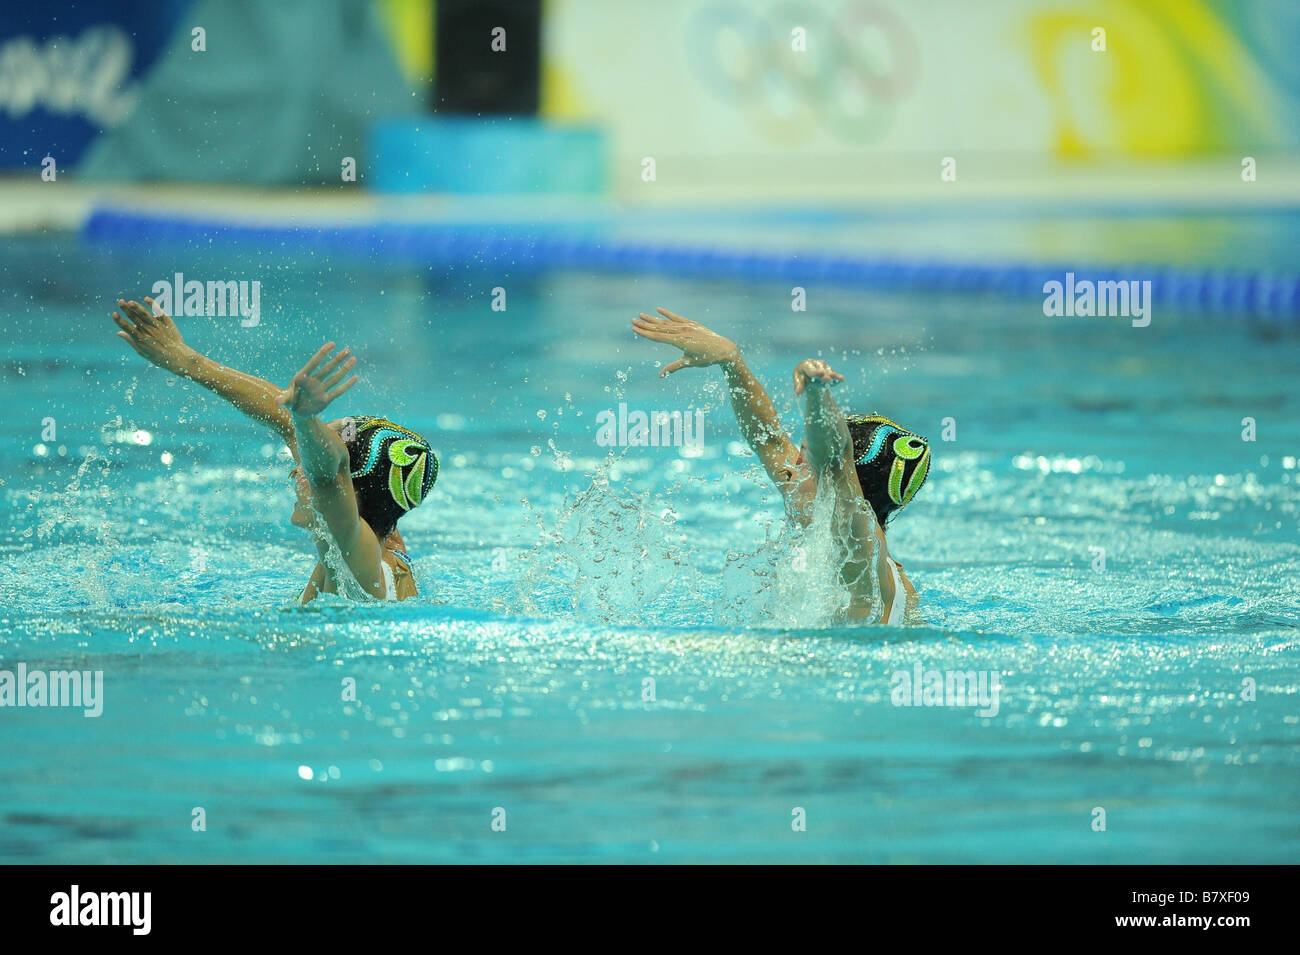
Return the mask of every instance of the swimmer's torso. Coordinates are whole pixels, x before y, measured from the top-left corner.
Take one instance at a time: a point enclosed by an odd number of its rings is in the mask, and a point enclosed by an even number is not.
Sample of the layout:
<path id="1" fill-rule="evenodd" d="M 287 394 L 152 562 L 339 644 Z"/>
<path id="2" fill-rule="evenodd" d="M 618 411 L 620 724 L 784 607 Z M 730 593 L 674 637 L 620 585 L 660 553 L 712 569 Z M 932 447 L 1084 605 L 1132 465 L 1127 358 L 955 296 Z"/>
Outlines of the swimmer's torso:
<path id="1" fill-rule="evenodd" d="M 883 530 L 876 521 L 864 499 L 853 505 L 869 515 L 873 538 L 859 539 L 859 535 L 847 530 L 849 514 L 841 513 L 838 504 L 834 521 L 846 553 L 840 572 L 841 581 L 849 592 L 849 602 L 842 615 L 848 620 L 900 625 L 918 609 L 919 603 L 916 590 L 904 572 L 902 564 L 890 556 Z M 791 519 L 805 528 L 810 527 L 817 486 L 816 477 L 801 469 L 789 471 L 782 488 L 785 496 L 787 512 Z M 879 606 L 875 601 L 879 592 Z"/>
<path id="2" fill-rule="evenodd" d="M 358 586 L 375 600 L 402 600 L 417 596 L 418 592 L 413 575 L 409 557 L 406 553 L 399 533 L 395 529 L 384 541 L 381 547 L 381 563 L 377 579 L 373 581 L 356 581 L 354 586 Z M 321 593 L 339 594 L 339 589 L 336 577 L 323 560 L 318 562 L 309 581 L 300 598 L 300 603 L 305 604 Z"/>

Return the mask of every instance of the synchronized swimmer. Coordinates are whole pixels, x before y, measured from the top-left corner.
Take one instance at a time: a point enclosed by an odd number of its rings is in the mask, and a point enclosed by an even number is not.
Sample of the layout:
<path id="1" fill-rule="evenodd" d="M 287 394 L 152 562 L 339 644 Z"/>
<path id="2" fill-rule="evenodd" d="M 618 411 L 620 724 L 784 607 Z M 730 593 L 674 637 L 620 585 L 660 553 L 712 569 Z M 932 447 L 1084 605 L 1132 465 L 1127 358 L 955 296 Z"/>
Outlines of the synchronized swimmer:
<path id="1" fill-rule="evenodd" d="M 639 336 L 679 348 L 684 355 L 661 369 L 661 378 L 687 367 L 721 365 L 728 385 L 732 406 L 742 434 L 783 496 L 787 515 L 806 529 L 811 523 L 820 482 L 829 481 L 835 493 L 831 529 L 843 557 L 840 576 L 849 593 L 849 603 L 840 613 L 845 620 L 894 624 L 916 615 L 917 591 L 887 547 L 885 526 L 896 512 L 910 502 L 927 478 L 931 454 L 926 440 L 878 414 L 844 416 L 833 399 L 829 388 L 845 378 L 822 360 L 810 359 L 797 364 L 792 375 L 795 394 L 805 398 L 805 439 L 797 450 L 781 423 L 768 394 L 744 362 L 736 344 L 702 325 L 659 307 L 659 317 L 640 312 L 632 327 Z M 874 592 L 878 583 L 881 609 L 875 611 Z"/>
<path id="2" fill-rule="evenodd" d="M 410 560 L 397 527 L 398 519 L 425 499 L 438 475 L 438 457 L 423 437 L 380 416 L 352 416 L 325 422 L 318 415 L 358 382 L 349 348 L 333 354 L 335 342 L 324 344 L 283 390 L 263 379 L 221 365 L 186 345 L 174 321 L 146 297 L 143 304 L 119 299 L 113 316 L 122 338 L 152 364 L 213 391 L 250 418 L 272 429 L 286 444 L 296 464 L 289 473 L 297 496 L 291 522 L 310 531 L 319 558 L 299 601 L 305 604 L 323 592 L 355 599 L 402 600 L 417 594 Z M 843 415 L 831 395 L 831 387 L 845 378 L 822 360 L 801 361 L 793 371 L 794 392 L 805 400 L 805 439 L 797 449 L 782 425 L 768 394 L 746 365 L 735 343 L 701 325 L 661 308 L 657 317 L 641 312 L 632 324 L 637 335 L 679 348 L 684 355 L 661 370 L 661 378 L 685 367 L 721 365 L 740 431 L 783 496 L 787 516 L 805 528 L 812 524 L 814 502 L 826 481 L 834 491 L 831 531 L 842 555 L 840 577 L 850 596 L 841 616 L 848 621 L 895 624 L 915 615 L 918 592 L 887 548 L 885 526 L 915 495 L 929 475 L 930 452 L 927 440 L 880 415 Z"/>
<path id="3" fill-rule="evenodd" d="M 317 564 L 299 599 L 304 605 L 321 593 L 333 593 L 354 599 L 402 600 L 417 594 L 411 563 L 397 525 L 398 519 L 425 499 L 438 475 L 438 458 L 424 438 L 380 416 L 355 416 L 324 422 L 317 416 L 358 381 L 358 376 L 346 377 L 357 362 L 346 348 L 330 357 L 336 343 L 326 343 L 293 378 L 285 390 L 267 381 L 221 365 L 186 345 L 174 321 L 145 297 L 147 308 L 134 301 L 117 300 L 123 313 L 113 312 L 119 335 L 152 364 L 208 388 L 255 421 L 271 428 L 286 444 L 296 462 L 289 475 L 297 496 L 291 522 L 310 531 L 318 554 Z"/>

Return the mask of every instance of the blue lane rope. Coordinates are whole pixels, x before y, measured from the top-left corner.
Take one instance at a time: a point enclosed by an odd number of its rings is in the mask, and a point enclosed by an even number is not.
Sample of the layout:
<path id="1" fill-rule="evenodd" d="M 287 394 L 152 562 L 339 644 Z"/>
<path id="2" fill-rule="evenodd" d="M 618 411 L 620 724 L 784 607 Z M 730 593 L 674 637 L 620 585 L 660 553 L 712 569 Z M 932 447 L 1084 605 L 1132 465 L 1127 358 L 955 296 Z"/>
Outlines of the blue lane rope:
<path id="1" fill-rule="evenodd" d="M 100 208 L 93 211 L 82 228 L 82 236 L 92 241 L 172 243 L 230 241 L 268 247 L 373 256 L 427 266 L 445 265 L 503 267 L 519 270 L 572 269 L 623 272 L 652 272 L 699 277 L 727 277 L 759 281 L 820 282 L 885 290 L 988 293 L 1042 299 L 1044 282 L 1062 281 L 1067 270 L 1079 281 L 1151 280 L 1152 304 L 1180 310 L 1300 323 L 1300 274 L 1161 265 L 1084 266 L 1038 263 L 991 264 L 892 258 L 860 254 L 825 253 L 804 249 L 795 251 L 739 250 L 620 240 L 588 225 L 545 226 L 383 222 L 320 226 L 245 224 L 149 211 Z"/>

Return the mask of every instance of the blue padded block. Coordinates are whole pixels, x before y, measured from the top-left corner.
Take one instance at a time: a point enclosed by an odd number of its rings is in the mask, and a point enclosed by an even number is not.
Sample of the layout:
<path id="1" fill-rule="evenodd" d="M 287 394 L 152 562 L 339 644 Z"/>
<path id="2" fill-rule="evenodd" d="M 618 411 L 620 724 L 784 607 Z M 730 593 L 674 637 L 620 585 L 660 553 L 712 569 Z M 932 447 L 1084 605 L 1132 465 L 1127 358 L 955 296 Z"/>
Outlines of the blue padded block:
<path id="1" fill-rule="evenodd" d="M 370 141 L 371 163 L 365 177 L 367 187 L 383 193 L 521 194 L 600 194 L 606 191 L 608 181 L 605 137 L 596 127 L 558 125 L 526 117 L 487 117 L 483 118 L 427 116 L 381 122 L 372 127 Z"/>

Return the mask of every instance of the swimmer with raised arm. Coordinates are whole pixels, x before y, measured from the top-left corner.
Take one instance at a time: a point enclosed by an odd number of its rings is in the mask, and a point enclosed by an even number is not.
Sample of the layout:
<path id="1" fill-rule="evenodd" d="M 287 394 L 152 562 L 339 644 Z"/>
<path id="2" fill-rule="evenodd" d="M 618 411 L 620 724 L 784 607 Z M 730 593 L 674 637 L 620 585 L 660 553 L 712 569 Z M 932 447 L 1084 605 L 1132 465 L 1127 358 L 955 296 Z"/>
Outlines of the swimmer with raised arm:
<path id="1" fill-rule="evenodd" d="M 154 312 L 154 302 L 146 296 L 144 303 L 117 300 L 121 313 L 112 313 L 121 337 L 152 364 L 213 391 L 250 418 L 271 428 L 287 445 L 296 463 L 289 473 L 297 496 L 291 522 L 310 531 L 319 559 L 299 601 L 305 604 L 321 593 L 336 593 L 352 599 L 402 600 L 418 594 L 409 558 L 397 526 L 398 518 L 422 502 L 432 488 L 438 473 L 438 458 L 422 437 L 382 417 L 356 416 L 324 422 L 317 416 L 358 381 L 358 376 L 346 377 L 357 362 L 347 348 L 331 356 L 335 343 L 324 344 L 284 390 L 267 381 L 221 365 L 186 345 L 175 322 L 168 315 Z"/>
<path id="2" fill-rule="evenodd" d="M 780 422 L 769 395 L 744 362 L 735 343 L 701 325 L 659 307 L 659 317 L 641 313 L 633 322 L 634 331 L 642 337 L 679 348 L 684 356 L 661 369 L 661 378 L 687 367 L 720 365 L 728 383 L 732 406 L 742 433 L 784 498 L 787 514 L 802 526 L 810 526 L 819 487 L 828 480 L 834 492 L 833 532 L 843 551 L 841 577 L 850 599 L 841 612 L 845 620 L 895 624 L 916 613 L 917 591 L 888 550 L 884 527 L 894 514 L 912 499 L 929 474 L 930 453 L 927 441 L 879 415 L 843 415 L 831 395 L 831 387 L 845 378 L 823 361 L 809 358 L 794 368 L 794 394 L 804 397 L 806 438 L 797 449 Z M 880 605 L 877 609 L 873 597 L 878 585 Z"/>

